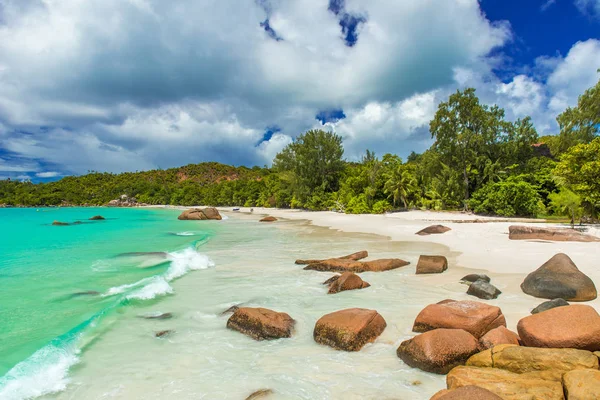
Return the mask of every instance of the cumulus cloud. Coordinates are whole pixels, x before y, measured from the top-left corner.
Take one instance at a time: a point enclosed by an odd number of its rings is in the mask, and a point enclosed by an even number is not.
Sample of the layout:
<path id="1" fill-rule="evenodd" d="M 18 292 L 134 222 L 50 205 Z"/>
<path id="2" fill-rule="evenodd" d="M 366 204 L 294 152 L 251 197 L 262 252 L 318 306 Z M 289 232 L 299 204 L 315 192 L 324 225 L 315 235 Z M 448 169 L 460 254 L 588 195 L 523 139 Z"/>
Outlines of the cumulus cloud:
<path id="1" fill-rule="evenodd" d="M 0 149 L 40 167 L 32 172 L 84 173 L 89 170 L 125 171 L 168 167 L 211 160 L 244 165 L 268 165 L 277 152 L 306 129 L 322 126 L 315 115 L 341 109 L 346 118 L 327 124 L 344 136 L 348 157 L 358 157 L 366 148 L 403 153 L 425 149 L 431 141 L 426 127 L 439 101 L 460 86 L 475 85 L 486 101 L 506 106 L 514 116 L 529 113 L 546 122 L 549 103 L 572 103 L 573 96 L 560 71 L 584 56 L 575 48 L 564 58 L 557 57 L 540 60 L 554 76 L 545 81 L 527 76 L 517 76 L 510 82 L 501 82 L 491 71 L 497 59 L 489 54 L 513 40 L 508 22 L 487 20 L 477 0 L 426 0 L 413 2 L 341 0 L 259 0 L 239 5 L 223 0 L 181 0 L 175 4 L 158 0 L 61 0 L 0 0 Z M 264 132 L 274 125 L 280 129 L 265 140 Z"/>

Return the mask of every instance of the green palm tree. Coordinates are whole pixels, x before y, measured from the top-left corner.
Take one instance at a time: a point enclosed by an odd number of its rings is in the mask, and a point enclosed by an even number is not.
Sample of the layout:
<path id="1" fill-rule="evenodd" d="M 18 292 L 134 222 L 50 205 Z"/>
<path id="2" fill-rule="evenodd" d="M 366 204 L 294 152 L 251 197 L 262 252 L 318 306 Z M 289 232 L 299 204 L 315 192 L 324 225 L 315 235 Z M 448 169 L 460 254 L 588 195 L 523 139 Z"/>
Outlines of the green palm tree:
<path id="1" fill-rule="evenodd" d="M 418 190 L 417 181 L 412 170 L 405 164 L 401 164 L 390 173 L 384 185 L 384 193 L 388 194 L 388 198 L 391 197 L 395 207 L 399 200 L 401 200 L 405 208 L 408 208 L 408 197 L 413 193 Z"/>

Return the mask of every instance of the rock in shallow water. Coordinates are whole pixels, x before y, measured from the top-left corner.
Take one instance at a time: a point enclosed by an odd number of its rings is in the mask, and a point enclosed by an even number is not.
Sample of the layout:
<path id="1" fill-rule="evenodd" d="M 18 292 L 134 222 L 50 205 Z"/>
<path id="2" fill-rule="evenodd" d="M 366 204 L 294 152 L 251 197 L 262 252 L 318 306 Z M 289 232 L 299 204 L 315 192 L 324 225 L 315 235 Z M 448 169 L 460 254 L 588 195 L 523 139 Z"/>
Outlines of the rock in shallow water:
<path id="1" fill-rule="evenodd" d="M 600 350 L 600 316 L 593 307 L 585 305 L 571 305 L 567 307 L 558 307 L 536 314 L 522 318 L 516 326 L 523 345 L 533 347 L 560 348 L 570 348 L 594 351 Z"/>
<path id="2" fill-rule="evenodd" d="M 173 316 L 173 314 L 169 312 L 165 313 L 156 314 L 144 315 L 140 316 L 145 319 L 158 320 L 162 320 L 171 319 Z"/>
<path id="3" fill-rule="evenodd" d="M 95 215 L 97 216 L 94 216 L 88 219 L 93 221 L 98 220 L 105 220 L 105 218 L 104 217 L 100 215 Z"/>
<path id="4" fill-rule="evenodd" d="M 274 222 L 278 220 L 278 219 L 272 216 L 268 216 L 259 220 L 259 222 Z"/>
<path id="5" fill-rule="evenodd" d="M 352 308 L 338 311 L 325 315 L 318 320 L 315 326 L 313 334 L 314 339 L 317 343 L 324 344 L 339 350 L 352 351 L 359 351 L 365 344 L 375 341 L 378 336 L 382 333 L 387 325 L 382 316 L 374 310 L 363 309 L 359 308 Z"/>
<path id="6" fill-rule="evenodd" d="M 172 330 L 164 330 L 155 333 L 155 337 L 159 338 L 163 338 L 172 334 L 176 331 Z"/>
<path id="7" fill-rule="evenodd" d="M 269 389 L 261 389 L 256 391 L 247 397 L 245 400 L 255 400 L 265 398 L 269 396 L 274 393 L 273 390 Z"/>
<path id="8" fill-rule="evenodd" d="M 439 303 L 428 305 L 418 315 L 415 320 L 413 327 L 413 332 L 424 332 L 438 328 L 459 329 L 463 329 L 470 333 L 477 338 L 479 338 L 489 331 L 499 326 L 506 326 L 506 321 L 500 308 L 483 303 L 474 301 L 465 301 L 445 300 Z"/>
<path id="9" fill-rule="evenodd" d="M 268 340 L 291 337 L 295 322 L 288 314 L 263 308 L 240 307 L 234 313 L 227 322 L 227 328 L 236 330 L 249 336 L 256 340 Z"/>
<path id="10" fill-rule="evenodd" d="M 540 267 L 528 275 L 520 286 L 523 292 L 535 297 L 551 299 L 560 298 L 570 301 L 588 301 L 597 298 L 597 290 L 592 280 L 580 271 L 569 257 L 566 254 L 560 253 L 554 256 Z"/>
<path id="11" fill-rule="evenodd" d="M 324 260 L 317 263 L 313 263 L 304 268 L 304 270 L 310 270 L 336 272 L 353 272 L 358 273 L 370 271 L 373 272 L 380 272 L 399 268 L 410 264 L 410 263 L 400 259 L 383 259 L 364 262 L 342 259 L 330 259 L 328 260 Z"/>
<path id="12" fill-rule="evenodd" d="M 434 274 L 441 273 L 447 270 L 448 266 L 448 262 L 445 256 L 439 256 L 421 255 L 419 258 L 416 269 L 416 274 Z"/>
<path id="13" fill-rule="evenodd" d="M 502 292 L 491 284 L 483 280 L 478 280 L 471 284 L 467 290 L 467 294 L 477 297 L 481 299 L 491 300 L 492 299 L 496 299 Z"/>
<path id="14" fill-rule="evenodd" d="M 301 265 L 305 265 L 317 263 L 320 263 L 326 260 L 334 259 L 343 260 L 348 260 L 357 261 L 368 257 L 368 251 L 360 251 L 345 256 L 329 258 L 330 259 L 309 259 L 307 260 L 299 259 L 295 261 L 295 264 Z"/>
<path id="15" fill-rule="evenodd" d="M 365 288 L 370 287 L 369 283 L 362 280 L 359 276 L 354 273 L 350 272 L 345 272 L 335 279 L 330 285 L 329 289 L 328 294 L 333 294 L 338 293 L 342 291 L 351 290 L 361 289 Z"/>
<path id="16" fill-rule="evenodd" d="M 484 274 L 470 274 L 461 278 L 461 282 L 469 284 L 473 283 L 478 280 L 482 280 L 486 282 L 490 282 L 491 279 L 486 275 Z"/>
<path id="17" fill-rule="evenodd" d="M 216 208 L 212 207 L 202 209 L 196 208 L 186 210 L 181 213 L 178 218 L 180 220 L 221 220 L 222 218 L 220 214 Z"/>
<path id="18" fill-rule="evenodd" d="M 540 304 L 531 311 L 531 314 L 536 314 L 553 308 L 565 306 L 569 306 L 570 304 L 568 302 L 561 298 L 557 298 L 549 301 L 544 302 Z"/>
<path id="19" fill-rule="evenodd" d="M 446 374 L 454 367 L 464 364 L 469 357 L 478 352 L 479 344 L 477 339 L 469 333 L 461 329 L 436 329 L 418 335 L 411 339 L 402 342 L 397 351 L 397 355 L 408 365 L 429 372 L 440 374 Z"/>

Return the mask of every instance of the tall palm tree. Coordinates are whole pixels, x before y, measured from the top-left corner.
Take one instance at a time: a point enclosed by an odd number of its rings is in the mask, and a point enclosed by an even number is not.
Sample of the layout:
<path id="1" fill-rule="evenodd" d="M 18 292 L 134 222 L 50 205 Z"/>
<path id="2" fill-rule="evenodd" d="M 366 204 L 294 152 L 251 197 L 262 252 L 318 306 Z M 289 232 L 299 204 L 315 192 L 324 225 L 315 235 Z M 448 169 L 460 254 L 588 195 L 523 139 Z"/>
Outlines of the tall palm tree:
<path id="1" fill-rule="evenodd" d="M 390 173 L 384 185 L 384 193 L 388 194 L 389 197 L 392 197 L 394 206 L 401 200 L 405 208 L 408 208 L 408 197 L 413 193 L 418 190 L 417 181 L 413 173 L 406 164 L 400 164 Z"/>

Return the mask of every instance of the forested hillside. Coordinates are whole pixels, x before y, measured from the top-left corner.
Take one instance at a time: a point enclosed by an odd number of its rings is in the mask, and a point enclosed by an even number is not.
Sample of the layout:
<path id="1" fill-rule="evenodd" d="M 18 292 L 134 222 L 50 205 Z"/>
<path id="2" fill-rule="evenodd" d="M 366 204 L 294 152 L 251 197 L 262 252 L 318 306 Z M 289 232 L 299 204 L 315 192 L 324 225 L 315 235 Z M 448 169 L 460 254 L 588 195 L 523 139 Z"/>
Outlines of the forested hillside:
<path id="1" fill-rule="evenodd" d="M 577 106 L 566 110 L 557 117 L 560 129 L 557 135 L 539 137 L 529 116 L 512 122 L 506 120 L 504 110 L 496 106 L 481 104 L 473 88 L 458 91 L 440 104 L 429 128 L 435 143 L 422 154 L 412 153 L 406 161 L 393 154 L 378 156 L 368 150 L 359 162 L 344 161 L 342 138 L 334 133 L 317 130 L 309 131 L 299 136 L 275 157 L 272 168 L 233 167 L 216 163 L 205 163 L 164 170 L 117 174 L 93 172 L 80 177 L 67 177 L 53 183 L 35 184 L 24 182 L 0 181 L 0 202 L 10 206 L 87 205 L 101 205 L 124 194 L 137 198 L 138 202 L 152 204 L 287 207 L 315 210 L 334 209 L 351 213 L 380 213 L 394 209 L 420 208 L 425 209 L 468 209 L 481 214 L 509 216 L 536 216 L 542 214 L 564 215 L 577 222 L 582 216 L 597 218 L 600 202 L 600 81 L 580 96 Z"/>

